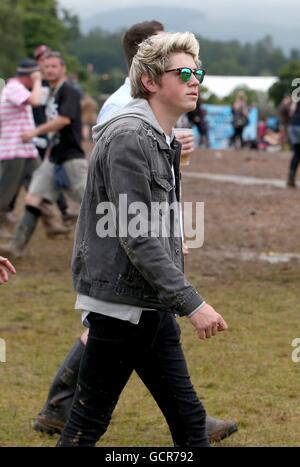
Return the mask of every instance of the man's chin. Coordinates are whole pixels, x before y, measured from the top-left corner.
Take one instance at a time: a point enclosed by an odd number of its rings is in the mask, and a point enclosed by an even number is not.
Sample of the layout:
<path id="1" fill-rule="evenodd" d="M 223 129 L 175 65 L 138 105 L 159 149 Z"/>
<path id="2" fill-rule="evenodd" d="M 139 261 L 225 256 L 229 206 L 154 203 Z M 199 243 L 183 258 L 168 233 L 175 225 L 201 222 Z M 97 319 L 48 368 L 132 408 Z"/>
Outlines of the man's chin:
<path id="1" fill-rule="evenodd" d="M 188 106 L 186 106 L 186 110 L 183 111 L 185 112 L 190 112 L 196 109 L 197 103 L 197 101 L 193 102 L 195 103 L 192 103 Z"/>

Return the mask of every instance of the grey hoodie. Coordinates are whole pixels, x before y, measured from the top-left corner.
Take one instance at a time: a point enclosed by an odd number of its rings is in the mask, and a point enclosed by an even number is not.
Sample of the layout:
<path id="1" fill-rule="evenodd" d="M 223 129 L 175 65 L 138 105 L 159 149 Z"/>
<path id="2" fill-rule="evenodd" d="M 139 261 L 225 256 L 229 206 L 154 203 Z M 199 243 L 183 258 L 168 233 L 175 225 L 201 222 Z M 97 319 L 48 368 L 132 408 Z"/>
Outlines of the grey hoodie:
<path id="1" fill-rule="evenodd" d="M 112 123 L 124 118 L 124 116 L 128 117 L 137 118 L 144 121 L 156 130 L 159 134 L 164 135 L 164 133 L 157 120 L 147 100 L 143 99 L 134 99 L 122 109 L 112 114 L 110 119 L 104 123 L 100 124 L 94 126 L 92 130 L 93 134 L 93 139 L 96 143 L 109 125 Z M 174 132 L 173 134 L 171 140 L 174 138 Z"/>

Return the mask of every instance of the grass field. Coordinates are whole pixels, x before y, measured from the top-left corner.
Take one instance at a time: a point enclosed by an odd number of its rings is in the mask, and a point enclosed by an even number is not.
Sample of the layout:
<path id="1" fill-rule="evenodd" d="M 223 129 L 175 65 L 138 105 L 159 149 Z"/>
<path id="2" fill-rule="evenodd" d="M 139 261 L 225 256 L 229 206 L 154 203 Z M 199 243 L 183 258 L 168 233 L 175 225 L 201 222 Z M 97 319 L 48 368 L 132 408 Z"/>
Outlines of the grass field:
<path id="1" fill-rule="evenodd" d="M 245 249 L 257 252 L 267 251 L 300 253 L 299 228 L 299 192 L 266 188 L 233 186 L 229 184 L 217 185 L 213 182 L 184 180 L 184 192 L 187 199 L 204 200 L 206 208 L 205 227 L 206 238 L 203 249 L 191 251 L 186 267 L 189 278 L 203 295 L 226 319 L 230 327 L 229 331 L 207 341 L 199 341 L 192 327 L 186 319 L 179 319 L 182 330 L 182 340 L 193 382 L 209 413 L 217 417 L 235 419 L 239 422 L 239 432 L 218 445 L 223 446 L 300 446 L 300 363 L 292 363 L 292 340 L 300 336 L 299 313 L 300 309 L 299 296 L 300 264 L 296 261 L 274 264 L 257 261 L 242 261 L 238 256 L 226 257 L 223 251 L 237 253 Z M 75 295 L 72 290 L 69 264 L 72 246 L 72 238 L 48 240 L 40 226 L 36 233 L 25 258 L 16 262 L 18 275 L 0 289 L 0 337 L 6 341 L 7 361 L 0 364 L 0 446 L 55 446 L 57 438 L 38 434 L 32 430 L 31 423 L 43 404 L 51 380 L 59 364 L 81 330 L 79 317 L 74 310 Z M 117 407 L 110 428 L 98 445 L 105 446 L 172 446 L 171 439 L 163 418 L 141 382 L 134 375 L 126 388 Z M 245 155 L 236 153 L 228 155 L 228 161 L 215 159 L 211 152 L 194 161 L 190 170 L 225 173 L 229 164 L 236 174 L 245 173 Z M 286 167 L 288 155 L 271 156 L 260 161 L 252 161 L 274 176 Z"/>

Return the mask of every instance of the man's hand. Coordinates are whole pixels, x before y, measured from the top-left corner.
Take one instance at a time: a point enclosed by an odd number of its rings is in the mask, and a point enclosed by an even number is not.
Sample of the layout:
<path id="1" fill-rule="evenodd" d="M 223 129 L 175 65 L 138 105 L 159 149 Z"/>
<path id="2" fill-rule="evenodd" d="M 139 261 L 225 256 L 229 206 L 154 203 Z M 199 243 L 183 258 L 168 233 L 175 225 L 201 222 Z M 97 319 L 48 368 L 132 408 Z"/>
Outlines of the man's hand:
<path id="1" fill-rule="evenodd" d="M 36 81 L 40 81 L 42 80 L 42 76 L 40 71 L 37 71 L 33 72 L 30 76 L 34 83 Z"/>
<path id="2" fill-rule="evenodd" d="M 188 243 L 183 242 L 182 245 L 182 251 L 184 256 L 187 256 L 189 253 L 189 248 L 187 244 Z"/>
<path id="3" fill-rule="evenodd" d="M 16 274 L 16 271 L 14 267 L 7 258 L 0 256 L 0 284 L 3 284 L 7 282 L 8 280 L 8 272 L 13 273 L 11 274 Z"/>
<path id="4" fill-rule="evenodd" d="M 202 307 L 189 318 L 196 329 L 199 337 L 201 339 L 209 338 L 216 335 L 217 333 L 228 329 L 227 324 L 221 315 L 216 312 L 210 305 L 206 304 Z"/>
<path id="5" fill-rule="evenodd" d="M 180 142 L 182 146 L 181 149 L 181 153 L 188 154 L 189 154 L 194 151 L 195 147 L 195 139 L 193 135 L 193 134 L 186 133 L 182 132 L 183 133 L 176 133 L 176 139 Z"/>
<path id="6" fill-rule="evenodd" d="M 36 135 L 37 137 L 36 130 L 35 128 L 34 130 L 33 130 L 26 132 L 21 135 L 22 141 L 23 143 L 27 143 L 31 141 Z"/>

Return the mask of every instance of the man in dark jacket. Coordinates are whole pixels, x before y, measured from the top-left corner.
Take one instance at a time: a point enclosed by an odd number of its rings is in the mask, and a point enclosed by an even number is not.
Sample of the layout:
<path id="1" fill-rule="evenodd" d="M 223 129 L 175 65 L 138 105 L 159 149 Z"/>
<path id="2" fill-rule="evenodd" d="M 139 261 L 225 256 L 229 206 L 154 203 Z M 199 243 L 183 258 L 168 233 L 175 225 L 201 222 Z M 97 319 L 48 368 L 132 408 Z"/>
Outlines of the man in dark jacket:
<path id="1" fill-rule="evenodd" d="M 144 382 L 164 414 L 175 446 L 209 446 L 205 423 L 206 413 L 191 384 L 180 342 L 180 330 L 174 315 L 187 316 L 201 339 L 209 338 L 226 329 L 226 322 L 198 293 L 183 275 L 182 243 L 179 216 L 179 165 L 180 146 L 174 138 L 173 127 L 181 114 L 195 108 L 198 97 L 199 85 L 205 75 L 198 62 L 199 45 L 192 33 L 155 35 L 141 43 L 133 62 L 130 73 L 133 101 L 104 125 L 95 128 L 96 145 L 91 160 L 86 189 L 78 221 L 72 264 L 74 283 L 84 320 L 91 329 L 80 369 L 77 387 L 70 416 L 59 442 L 59 446 L 93 446 L 106 431 L 120 395 L 134 369 Z M 166 213 L 155 215 L 157 204 L 165 207 Z"/>
<path id="2" fill-rule="evenodd" d="M 81 357 L 83 353 L 87 340 L 88 328 L 74 344 L 66 356 L 59 368 L 50 386 L 47 399 L 41 411 L 34 422 L 33 427 L 36 431 L 45 432 L 49 434 L 57 433 L 61 433 L 69 415 L 73 398 L 75 392 Z M 164 28 L 162 24 L 154 20 L 135 24 L 126 32 L 123 38 L 123 48 L 129 70 L 133 59 L 141 42 L 151 35 L 162 33 Z M 112 114 L 116 111 L 120 110 L 132 100 L 131 94 L 130 81 L 127 77 L 124 85 L 110 97 L 103 107 L 99 115 L 99 123 L 103 123 L 111 119 Z M 228 436 L 237 431 L 237 425 L 235 421 L 218 419 L 207 415 L 206 420 L 206 428 L 210 441 L 218 441 Z M 184 139 L 179 141 L 182 144 L 181 151 L 190 151 L 190 146 L 191 142 Z M 76 304 L 76 308 L 85 307 L 80 298 Z"/>

